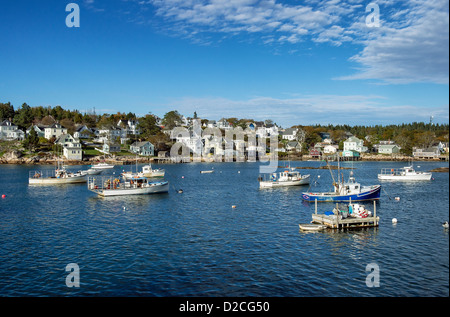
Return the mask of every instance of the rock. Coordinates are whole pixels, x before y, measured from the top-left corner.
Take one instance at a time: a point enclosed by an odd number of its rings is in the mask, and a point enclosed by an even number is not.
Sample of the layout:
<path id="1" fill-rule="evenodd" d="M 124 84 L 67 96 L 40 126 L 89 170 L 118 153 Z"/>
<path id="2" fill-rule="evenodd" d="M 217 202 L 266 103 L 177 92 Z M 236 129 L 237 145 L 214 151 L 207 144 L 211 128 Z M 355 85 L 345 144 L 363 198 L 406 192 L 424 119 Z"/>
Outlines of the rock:
<path id="1" fill-rule="evenodd" d="M 23 154 L 20 151 L 16 150 L 11 150 L 3 155 L 3 160 L 8 162 L 12 161 L 16 161 L 21 158 Z"/>

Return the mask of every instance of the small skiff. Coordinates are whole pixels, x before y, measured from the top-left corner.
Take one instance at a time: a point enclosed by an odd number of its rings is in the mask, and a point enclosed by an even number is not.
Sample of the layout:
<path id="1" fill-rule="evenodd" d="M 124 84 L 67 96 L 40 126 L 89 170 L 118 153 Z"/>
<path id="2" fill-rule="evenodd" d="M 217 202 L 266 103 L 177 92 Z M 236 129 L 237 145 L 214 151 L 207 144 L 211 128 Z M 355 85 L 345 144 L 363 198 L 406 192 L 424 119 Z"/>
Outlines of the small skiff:
<path id="1" fill-rule="evenodd" d="M 302 230 L 307 231 L 319 231 L 327 228 L 327 226 L 326 225 L 316 224 L 306 223 L 308 224 L 299 224 L 299 228 Z"/>

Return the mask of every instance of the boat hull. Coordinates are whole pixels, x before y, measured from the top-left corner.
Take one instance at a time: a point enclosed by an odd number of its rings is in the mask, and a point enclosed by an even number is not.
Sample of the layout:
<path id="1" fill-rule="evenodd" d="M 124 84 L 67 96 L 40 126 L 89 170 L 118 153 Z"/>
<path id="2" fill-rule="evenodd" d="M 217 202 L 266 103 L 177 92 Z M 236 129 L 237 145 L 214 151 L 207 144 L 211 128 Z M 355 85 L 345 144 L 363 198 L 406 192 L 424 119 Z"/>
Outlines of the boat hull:
<path id="1" fill-rule="evenodd" d="M 408 175 L 389 175 L 379 174 L 378 177 L 379 180 L 401 181 L 424 181 L 431 180 L 433 174 L 429 173 L 422 173 L 424 174 Z"/>
<path id="2" fill-rule="evenodd" d="M 107 196 L 113 196 L 136 195 L 144 195 L 160 193 L 165 193 L 169 191 L 169 182 L 163 182 L 161 183 L 153 183 L 148 186 L 136 188 L 111 189 L 97 190 L 92 190 L 100 196 L 106 197 Z"/>
<path id="3" fill-rule="evenodd" d="M 29 178 L 29 184 L 34 185 L 48 185 L 67 184 L 82 183 L 86 183 L 87 179 L 83 176 L 73 176 L 75 177 L 61 178 L 52 177 L 46 178 Z"/>
<path id="4" fill-rule="evenodd" d="M 302 193 L 302 200 L 314 202 L 316 200 L 319 202 L 329 201 L 336 202 L 342 202 L 372 200 L 376 200 L 380 198 L 381 190 L 381 185 L 374 185 L 368 189 L 361 192 L 357 194 L 341 195 L 337 195 L 333 193 Z"/>
<path id="5" fill-rule="evenodd" d="M 260 188 L 269 188 L 280 187 L 293 186 L 306 185 L 310 183 L 310 179 L 309 174 L 308 176 L 298 180 L 280 181 L 260 181 Z"/>

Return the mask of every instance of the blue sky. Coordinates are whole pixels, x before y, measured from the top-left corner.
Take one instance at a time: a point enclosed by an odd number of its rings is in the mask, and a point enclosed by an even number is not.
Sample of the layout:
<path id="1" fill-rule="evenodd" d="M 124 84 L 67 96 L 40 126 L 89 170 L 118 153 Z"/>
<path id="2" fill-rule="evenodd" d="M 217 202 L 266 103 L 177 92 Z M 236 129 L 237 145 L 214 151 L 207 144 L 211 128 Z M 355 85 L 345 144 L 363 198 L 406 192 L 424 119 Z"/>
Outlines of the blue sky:
<path id="1" fill-rule="evenodd" d="M 84 0 L 72 1 L 52 0 L 32 1 L 0 1 L 0 102 L 11 102 L 17 109 L 24 101 L 33 106 L 56 106 L 83 111 L 95 108 L 97 113 L 135 112 L 138 116 L 152 113 L 162 116 L 172 109 L 191 117 L 195 110 L 200 117 L 217 120 L 223 117 L 251 118 L 257 120 L 271 119 L 284 127 L 300 124 L 336 124 L 369 125 L 423 121 L 428 122 L 432 114 L 436 123 L 449 123 L 449 0 L 386 0 L 372 1 L 352 0 L 306 1 L 256 0 Z M 66 5 L 72 2 L 80 7 L 80 28 L 66 27 Z M 380 27 L 368 27 L 366 7 L 371 3 L 378 4 Z"/>

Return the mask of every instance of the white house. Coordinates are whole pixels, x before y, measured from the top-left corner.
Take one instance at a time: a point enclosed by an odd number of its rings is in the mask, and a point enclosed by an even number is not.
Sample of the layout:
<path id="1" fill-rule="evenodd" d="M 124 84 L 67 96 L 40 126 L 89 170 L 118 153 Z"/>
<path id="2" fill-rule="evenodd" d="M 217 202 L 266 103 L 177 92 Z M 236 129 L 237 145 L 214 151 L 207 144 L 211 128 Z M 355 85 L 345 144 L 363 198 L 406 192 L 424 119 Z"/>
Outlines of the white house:
<path id="1" fill-rule="evenodd" d="M 63 155 L 69 160 L 82 160 L 82 150 L 81 145 L 80 143 L 75 141 L 76 142 L 70 142 L 66 144 L 63 148 Z"/>
<path id="2" fill-rule="evenodd" d="M 154 156 L 154 145 L 148 141 L 144 141 L 140 142 L 135 142 L 131 145 L 130 146 L 130 151 L 139 155 L 146 156 Z"/>
<path id="3" fill-rule="evenodd" d="M 354 136 L 352 136 L 343 142 L 344 144 L 344 151 L 355 151 L 360 153 L 369 151 L 368 150 L 368 148 L 362 144 L 364 144 L 364 141 Z"/>
<path id="4" fill-rule="evenodd" d="M 290 141 L 296 140 L 296 137 L 298 130 L 297 128 L 288 128 L 281 132 L 282 139 L 286 139 Z"/>
<path id="5" fill-rule="evenodd" d="M 45 128 L 44 134 L 45 133 L 44 137 L 49 140 L 53 137 L 56 138 L 57 138 L 63 134 L 67 134 L 67 129 L 63 127 L 58 123 L 55 123 L 50 126 Z"/>
<path id="6" fill-rule="evenodd" d="M 0 123 L 0 139 L 7 140 L 23 140 L 25 136 L 25 133 L 21 130 L 15 124 L 8 120 L 4 120 L 4 121 Z"/>
<path id="7" fill-rule="evenodd" d="M 79 139 L 86 139 L 90 137 L 93 133 L 86 125 L 82 125 L 78 127 L 74 133 L 74 138 Z"/>
<path id="8" fill-rule="evenodd" d="M 330 144 L 323 147 L 323 153 L 326 154 L 334 154 L 336 153 L 338 149 L 338 145 L 332 145 Z"/>

